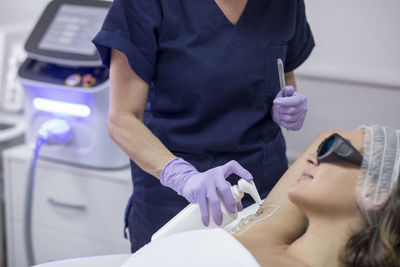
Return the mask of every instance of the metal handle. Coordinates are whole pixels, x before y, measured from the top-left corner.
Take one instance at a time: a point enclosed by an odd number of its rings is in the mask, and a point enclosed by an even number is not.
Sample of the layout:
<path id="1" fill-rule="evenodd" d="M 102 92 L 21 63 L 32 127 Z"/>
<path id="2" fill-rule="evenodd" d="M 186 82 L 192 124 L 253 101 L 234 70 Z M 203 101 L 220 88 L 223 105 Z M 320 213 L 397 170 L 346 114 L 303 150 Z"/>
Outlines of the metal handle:
<path id="1" fill-rule="evenodd" d="M 64 208 L 71 209 L 75 210 L 84 211 L 87 209 L 85 205 L 81 205 L 66 203 L 56 200 L 52 199 L 54 198 L 49 197 L 48 200 L 49 203 L 54 206 Z"/>
<path id="2" fill-rule="evenodd" d="M 278 72 L 280 84 L 281 89 L 282 93 L 282 97 L 286 97 L 285 79 L 284 72 L 284 67 L 283 62 L 281 58 L 278 58 L 277 60 L 278 68 Z"/>

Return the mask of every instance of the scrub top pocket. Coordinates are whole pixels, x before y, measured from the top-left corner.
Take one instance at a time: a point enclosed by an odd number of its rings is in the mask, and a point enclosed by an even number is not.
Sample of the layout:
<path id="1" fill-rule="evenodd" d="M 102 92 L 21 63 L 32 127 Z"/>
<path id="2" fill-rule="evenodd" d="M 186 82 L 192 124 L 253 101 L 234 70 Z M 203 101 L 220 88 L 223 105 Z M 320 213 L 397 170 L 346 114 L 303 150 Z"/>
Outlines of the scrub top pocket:
<path id="1" fill-rule="evenodd" d="M 271 101 L 271 106 L 273 100 L 279 92 L 280 88 L 277 60 L 276 59 L 281 58 L 285 66 L 286 60 L 287 45 L 283 45 L 281 46 L 273 46 L 265 48 L 265 101 Z"/>

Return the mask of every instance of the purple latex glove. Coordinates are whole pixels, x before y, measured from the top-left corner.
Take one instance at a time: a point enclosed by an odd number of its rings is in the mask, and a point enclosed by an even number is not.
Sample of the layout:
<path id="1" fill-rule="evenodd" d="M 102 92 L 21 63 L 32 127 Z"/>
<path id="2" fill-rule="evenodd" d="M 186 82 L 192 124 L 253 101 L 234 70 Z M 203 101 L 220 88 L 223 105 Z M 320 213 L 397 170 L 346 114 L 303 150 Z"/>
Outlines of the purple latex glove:
<path id="1" fill-rule="evenodd" d="M 209 223 L 209 212 L 207 200 L 209 203 L 213 219 L 216 225 L 221 225 L 222 221 L 222 215 L 219 195 L 220 195 L 228 212 L 232 213 L 236 213 L 234 198 L 230 188 L 231 184 L 225 179 L 233 173 L 248 181 L 253 179 L 252 175 L 237 162 L 233 160 L 221 166 L 213 168 L 204 172 L 199 172 L 196 168 L 186 161 L 181 158 L 174 158 L 168 162 L 161 172 L 160 180 L 163 185 L 171 188 L 184 197 L 190 202 L 199 204 L 200 209 L 202 216 L 202 222 L 207 227 Z M 240 200 L 237 204 L 240 211 L 242 207 Z"/>
<path id="2" fill-rule="evenodd" d="M 282 91 L 280 91 L 276 97 L 273 102 L 272 115 L 273 120 L 279 125 L 289 130 L 299 130 L 302 128 L 305 118 L 307 110 L 307 98 L 303 94 L 296 92 L 292 86 L 286 86 L 286 97 L 282 97 Z"/>

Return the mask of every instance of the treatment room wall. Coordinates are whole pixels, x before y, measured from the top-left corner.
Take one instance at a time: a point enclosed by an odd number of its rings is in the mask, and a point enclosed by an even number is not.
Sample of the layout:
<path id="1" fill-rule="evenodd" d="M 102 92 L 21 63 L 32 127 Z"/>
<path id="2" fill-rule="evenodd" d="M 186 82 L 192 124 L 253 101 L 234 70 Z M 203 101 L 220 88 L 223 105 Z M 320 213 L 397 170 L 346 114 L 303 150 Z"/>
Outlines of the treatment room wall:
<path id="1" fill-rule="evenodd" d="M 0 0 L 0 25 L 5 24 L 25 22 L 30 21 L 35 22 L 36 20 L 50 0 Z M 34 26 L 32 23 L 32 27 Z"/>
<path id="2" fill-rule="evenodd" d="M 400 54 L 397 50 L 400 46 L 400 37 L 399 33 L 400 18 L 397 13 L 400 8 L 400 0 L 387 0 L 383 1 L 369 0 L 337 0 L 333 1 L 305 0 L 308 17 L 317 45 L 308 61 L 296 71 L 299 91 L 307 95 L 309 102 L 309 110 L 303 129 L 299 132 L 293 132 L 283 131 L 287 138 L 289 158 L 297 157 L 312 140 L 323 130 L 339 128 L 344 129 L 352 129 L 361 124 L 379 123 L 390 126 L 400 128 L 400 122 L 398 118 L 400 113 Z M 0 25 L 25 21 L 32 21 L 32 26 L 49 0 L 0 0 Z"/>
<path id="3" fill-rule="evenodd" d="M 399 33 L 400 17 L 396 14 L 400 8 L 400 1 L 396 0 L 377 1 L 373 0 L 356 0 L 352 1 L 342 0 L 331 1 L 311 0 L 305 0 L 306 4 L 308 19 L 314 35 L 316 46 L 310 58 L 296 71 L 298 90 L 308 97 L 309 110 L 302 130 L 298 132 L 283 131 L 287 141 L 289 160 L 295 159 L 312 141 L 321 131 L 333 129 L 354 129 L 363 124 L 380 124 L 391 127 L 400 128 L 400 53 L 398 49 L 400 45 L 400 37 Z"/>

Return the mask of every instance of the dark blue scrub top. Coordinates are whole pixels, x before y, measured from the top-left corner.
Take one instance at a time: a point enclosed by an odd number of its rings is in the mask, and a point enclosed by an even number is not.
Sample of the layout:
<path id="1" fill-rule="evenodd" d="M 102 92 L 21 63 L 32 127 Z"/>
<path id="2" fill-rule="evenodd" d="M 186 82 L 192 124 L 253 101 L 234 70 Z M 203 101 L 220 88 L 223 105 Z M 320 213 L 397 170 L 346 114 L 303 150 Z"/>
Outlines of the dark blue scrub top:
<path id="1" fill-rule="evenodd" d="M 249 0 L 240 20 L 235 26 L 228 20 L 213 0 L 114 0 L 103 26 L 94 41 L 105 66 L 110 67 L 110 48 L 118 49 L 126 55 L 133 70 L 152 87 L 149 96 L 151 111 L 145 122 L 151 131 L 176 155 L 190 162 L 200 171 L 223 164 L 232 159 L 236 160 L 252 173 L 256 183 L 264 198 L 269 191 L 287 168 L 286 147 L 280 128 L 271 118 L 272 102 L 280 89 L 277 68 L 277 57 L 284 61 L 286 71 L 292 71 L 306 60 L 314 46 L 314 41 L 305 14 L 304 0 Z M 136 193 L 145 195 L 152 188 L 160 190 L 158 180 L 147 175 L 132 162 L 132 170 Z M 152 196 L 149 201 L 156 201 Z"/>

